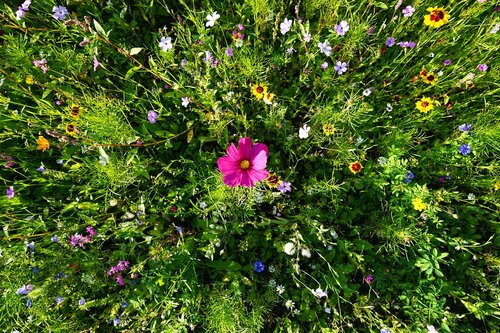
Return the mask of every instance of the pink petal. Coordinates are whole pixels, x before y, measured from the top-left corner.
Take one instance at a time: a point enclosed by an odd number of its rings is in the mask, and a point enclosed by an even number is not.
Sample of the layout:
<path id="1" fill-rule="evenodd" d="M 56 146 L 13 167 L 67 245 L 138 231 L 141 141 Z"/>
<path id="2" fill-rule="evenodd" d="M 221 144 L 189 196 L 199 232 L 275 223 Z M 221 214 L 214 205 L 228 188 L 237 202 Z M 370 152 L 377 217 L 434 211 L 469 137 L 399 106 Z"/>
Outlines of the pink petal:
<path id="1" fill-rule="evenodd" d="M 246 137 L 240 139 L 238 144 L 239 154 L 241 159 L 246 160 L 250 160 L 252 156 L 252 142 L 251 138 Z"/>
<path id="2" fill-rule="evenodd" d="M 241 183 L 241 179 L 244 173 L 243 173 L 240 168 L 240 170 L 239 170 L 235 172 L 225 174 L 223 178 L 224 183 L 229 186 L 234 187 L 240 184 Z"/>
<path id="3" fill-rule="evenodd" d="M 261 170 L 266 168 L 267 162 L 268 149 L 266 145 L 262 144 L 256 144 L 252 149 L 252 156 L 251 161 L 252 169 L 261 169 Z"/>
<path id="4" fill-rule="evenodd" d="M 226 156 L 219 158 L 217 161 L 218 166 L 220 171 L 225 175 L 228 173 L 233 173 L 241 170 L 240 166 L 239 161 L 235 161 L 231 158 L 227 156 Z"/>
<path id="5" fill-rule="evenodd" d="M 267 178 L 269 174 L 268 171 L 264 170 L 249 169 L 248 174 L 252 182 L 255 183 L 259 181 L 263 180 Z"/>
<path id="6" fill-rule="evenodd" d="M 233 160 L 238 161 L 241 159 L 240 154 L 236 147 L 235 147 L 234 143 L 230 143 L 232 144 L 227 148 L 227 155 Z"/>
<path id="7" fill-rule="evenodd" d="M 252 187 L 254 186 L 254 183 L 251 178 L 248 171 L 246 172 L 242 172 L 242 175 L 240 183 L 241 186 Z"/>

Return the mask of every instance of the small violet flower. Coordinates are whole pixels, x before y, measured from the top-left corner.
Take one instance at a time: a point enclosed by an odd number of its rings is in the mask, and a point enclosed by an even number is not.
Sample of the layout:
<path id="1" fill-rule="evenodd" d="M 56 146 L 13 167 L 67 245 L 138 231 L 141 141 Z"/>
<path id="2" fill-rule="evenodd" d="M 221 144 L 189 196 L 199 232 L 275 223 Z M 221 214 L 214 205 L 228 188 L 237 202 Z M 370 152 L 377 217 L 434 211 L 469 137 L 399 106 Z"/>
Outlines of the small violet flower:
<path id="1" fill-rule="evenodd" d="M 261 262 L 263 261 L 257 260 L 259 261 L 254 262 L 253 267 L 256 272 L 259 273 L 263 272 L 265 268 L 265 265 Z"/>
<path id="2" fill-rule="evenodd" d="M 171 37 L 162 37 L 160 41 L 159 46 L 162 50 L 163 51 L 167 51 L 173 48 L 172 40 Z"/>
<path id="3" fill-rule="evenodd" d="M 406 19 L 406 17 L 411 17 L 415 11 L 415 8 L 411 6 L 408 6 L 403 9 L 402 10 L 403 15 Z"/>
<path id="4" fill-rule="evenodd" d="M 93 61 L 93 69 L 95 72 L 97 68 L 100 64 L 95 55 L 94 54 Z"/>
<path id="5" fill-rule="evenodd" d="M 409 42 L 405 41 L 403 42 L 399 42 L 398 45 L 402 48 L 413 48 L 417 45 L 416 44 L 415 42 Z"/>
<path id="6" fill-rule="evenodd" d="M 291 183 L 289 182 L 281 181 L 277 188 L 280 192 L 284 194 L 285 193 L 290 192 L 292 191 L 291 187 Z"/>
<path id="7" fill-rule="evenodd" d="M 341 21 L 340 24 L 336 25 L 335 26 L 335 30 L 339 36 L 344 36 L 345 34 L 349 29 L 349 25 L 347 21 Z"/>
<path id="8" fill-rule="evenodd" d="M 341 75 L 347 71 L 347 66 L 346 62 L 337 61 L 335 67 L 334 65 L 334 70 L 340 75 Z"/>
<path id="9" fill-rule="evenodd" d="M 461 131 L 470 131 L 472 128 L 472 124 L 463 124 L 461 125 L 457 128 Z"/>
<path id="10" fill-rule="evenodd" d="M 386 45 L 389 47 L 391 47 L 395 45 L 395 38 L 391 37 L 389 37 L 386 41 Z"/>
<path id="11" fill-rule="evenodd" d="M 328 66 L 328 62 L 325 62 L 321 64 L 321 67 L 324 71 Z"/>
<path id="12" fill-rule="evenodd" d="M 280 25 L 280 30 L 282 35 L 284 35 L 290 30 L 293 23 L 293 20 L 288 20 L 290 19 L 286 18 L 285 19 Z"/>
<path id="13" fill-rule="evenodd" d="M 446 59 L 448 60 L 445 60 L 443 64 L 445 65 L 443 66 L 449 66 L 451 64 L 451 60 L 450 59 Z"/>
<path id="14" fill-rule="evenodd" d="M 322 43 L 318 42 L 318 47 L 320 48 L 320 52 L 324 53 L 326 56 L 330 56 L 332 52 L 332 48 L 329 44 L 328 40 L 325 40 L 324 43 Z"/>
<path id="15" fill-rule="evenodd" d="M 471 148 L 468 144 L 464 144 L 459 147 L 459 151 L 463 156 L 464 154 L 464 156 L 469 154 L 470 152 L 471 154 Z"/>
<path id="16" fill-rule="evenodd" d="M 374 279 L 373 275 L 370 274 L 364 279 L 365 283 L 370 284 L 372 283 Z"/>
<path id="17" fill-rule="evenodd" d="M 486 64 L 481 64 L 476 68 L 480 71 L 483 72 L 487 71 L 488 67 Z"/>
<path id="18" fill-rule="evenodd" d="M 54 19 L 59 20 L 65 20 L 67 15 L 69 15 L 69 13 L 67 9 L 63 6 L 54 6 L 52 10 Z"/>
<path id="19" fill-rule="evenodd" d="M 190 101 L 189 97 L 184 97 L 180 99 L 182 100 L 182 104 L 186 109 L 190 103 Z"/>
<path id="20" fill-rule="evenodd" d="M 15 192 L 13 186 L 10 186 L 6 191 L 6 193 L 7 199 L 11 199 L 14 198 L 15 194 Z"/>
<path id="21" fill-rule="evenodd" d="M 226 48 L 225 52 L 226 56 L 232 57 L 234 54 L 234 49 L 230 47 Z"/>
<path id="22" fill-rule="evenodd" d="M 155 111 L 151 110 L 150 110 L 147 117 L 149 122 L 152 124 L 156 123 L 157 119 L 158 119 L 158 115 Z"/>

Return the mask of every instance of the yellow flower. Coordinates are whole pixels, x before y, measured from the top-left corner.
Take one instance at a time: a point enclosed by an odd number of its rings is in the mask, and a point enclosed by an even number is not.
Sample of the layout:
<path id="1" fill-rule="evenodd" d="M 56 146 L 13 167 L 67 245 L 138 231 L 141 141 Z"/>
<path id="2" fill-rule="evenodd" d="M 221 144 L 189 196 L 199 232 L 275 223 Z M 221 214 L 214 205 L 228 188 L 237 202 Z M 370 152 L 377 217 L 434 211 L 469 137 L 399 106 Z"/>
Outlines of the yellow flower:
<path id="1" fill-rule="evenodd" d="M 360 161 L 358 161 L 351 163 L 349 166 L 350 171 L 355 174 L 359 173 L 363 167 L 359 162 Z"/>
<path id="2" fill-rule="evenodd" d="M 323 127 L 323 131 L 325 135 L 329 136 L 334 134 L 335 130 L 335 129 L 334 125 L 329 124 L 325 124 Z"/>
<path id="3" fill-rule="evenodd" d="M 269 174 L 269 175 L 266 179 L 266 184 L 271 188 L 277 188 L 279 184 L 281 181 L 281 177 L 276 175 L 275 173 L 271 173 L 273 174 Z"/>
<path id="4" fill-rule="evenodd" d="M 424 16 L 424 24 L 428 26 L 430 26 L 434 28 L 438 28 L 447 23 L 450 17 L 450 15 L 446 12 L 444 8 L 440 7 L 430 7 L 426 10 L 431 13 L 430 14 Z"/>
<path id="5" fill-rule="evenodd" d="M 426 84 L 430 84 L 435 85 L 438 80 L 438 76 L 437 76 L 432 72 L 427 72 L 427 71 L 424 67 L 420 73 L 420 75 L 421 77 Z"/>
<path id="6" fill-rule="evenodd" d="M 262 99 L 267 92 L 267 86 L 261 83 L 260 83 L 253 86 L 252 87 L 252 94 L 256 96 L 257 99 Z"/>
<path id="7" fill-rule="evenodd" d="M 68 124 L 67 124 L 65 128 L 67 134 L 71 136 L 74 136 L 77 132 L 76 124 L 73 122 Z"/>
<path id="8" fill-rule="evenodd" d="M 263 100 L 266 104 L 271 105 L 272 103 L 272 101 L 275 96 L 275 94 L 267 92 L 267 93 L 264 95 Z"/>
<path id="9" fill-rule="evenodd" d="M 496 182 L 494 186 L 494 189 L 495 191 L 500 190 L 500 182 Z"/>
<path id="10" fill-rule="evenodd" d="M 74 104 L 72 105 L 71 106 L 71 116 L 75 119 L 79 119 L 81 115 L 83 110 L 80 106 Z"/>
<path id="11" fill-rule="evenodd" d="M 37 140 L 38 145 L 37 150 L 42 150 L 43 152 L 50 147 L 49 141 L 42 136 L 39 136 L 39 138 Z"/>
<path id="12" fill-rule="evenodd" d="M 25 80 L 26 84 L 31 85 L 34 83 L 34 77 L 32 75 L 28 75 Z"/>
<path id="13" fill-rule="evenodd" d="M 423 202 L 421 198 L 417 198 L 412 201 L 415 210 L 422 211 L 426 209 L 427 205 Z"/>
<path id="14" fill-rule="evenodd" d="M 420 101 L 416 102 L 416 106 L 419 111 L 423 113 L 426 113 L 434 109 L 434 101 L 431 99 L 426 97 L 422 97 Z"/>

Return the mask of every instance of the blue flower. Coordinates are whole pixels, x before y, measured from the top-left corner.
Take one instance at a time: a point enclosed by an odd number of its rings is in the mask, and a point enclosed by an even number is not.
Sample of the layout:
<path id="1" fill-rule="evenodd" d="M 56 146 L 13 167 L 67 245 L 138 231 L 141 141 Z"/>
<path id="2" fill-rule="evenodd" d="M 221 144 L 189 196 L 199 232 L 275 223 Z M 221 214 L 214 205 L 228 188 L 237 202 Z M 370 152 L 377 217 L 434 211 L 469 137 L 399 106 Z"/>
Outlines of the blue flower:
<path id="1" fill-rule="evenodd" d="M 386 45 L 389 47 L 391 47 L 395 45 L 395 38 L 391 37 L 389 37 L 386 41 Z"/>
<path id="2" fill-rule="evenodd" d="M 457 128 L 461 131 L 470 131 L 472 128 L 472 124 L 463 124 L 461 125 Z"/>
<path id="3" fill-rule="evenodd" d="M 33 253 L 35 249 L 35 245 L 34 242 L 30 242 L 32 243 L 28 243 L 27 246 Z"/>
<path id="4" fill-rule="evenodd" d="M 459 147 L 459 152 L 463 155 L 469 155 L 467 154 L 471 153 L 471 148 L 468 144 L 464 144 Z"/>
<path id="5" fill-rule="evenodd" d="M 85 299 L 83 298 L 81 298 L 78 303 L 79 306 L 83 306 L 85 303 Z"/>
<path id="6" fill-rule="evenodd" d="M 412 180 L 414 179 L 414 173 L 410 171 L 407 175 L 405 179 L 403 179 L 404 184 L 405 183 L 409 183 L 413 181 Z"/>
<path id="7" fill-rule="evenodd" d="M 65 299 L 63 297 L 59 296 L 58 296 L 55 301 L 57 305 L 58 304 L 60 303 Z"/>
<path id="8" fill-rule="evenodd" d="M 124 308 L 127 306 L 128 306 L 129 303 L 126 301 L 122 303 L 121 307 Z"/>
<path id="9" fill-rule="evenodd" d="M 265 267 L 265 265 L 259 260 L 255 262 L 254 262 L 253 266 L 255 271 L 258 273 L 260 273 L 264 271 Z"/>
<path id="10" fill-rule="evenodd" d="M 32 302 L 30 298 L 28 298 L 26 304 L 26 305 L 28 308 L 32 307 Z"/>

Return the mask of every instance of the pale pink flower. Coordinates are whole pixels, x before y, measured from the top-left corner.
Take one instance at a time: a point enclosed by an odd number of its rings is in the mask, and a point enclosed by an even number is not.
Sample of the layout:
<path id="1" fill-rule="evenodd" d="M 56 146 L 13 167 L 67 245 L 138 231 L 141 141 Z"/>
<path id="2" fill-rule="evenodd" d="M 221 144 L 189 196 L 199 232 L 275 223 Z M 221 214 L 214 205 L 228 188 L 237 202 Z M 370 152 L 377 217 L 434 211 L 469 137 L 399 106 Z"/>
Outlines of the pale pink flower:
<path id="1" fill-rule="evenodd" d="M 236 148 L 233 142 L 227 149 L 227 156 L 219 158 L 217 162 L 219 169 L 223 175 L 223 180 L 225 184 L 231 187 L 239 186 L 253 187 L 256 182 L 266 179 L 269 173 L 266 169 L 268 152 L 268 148 L 265 144 L 259 143 L 252 145 L 252 139 L 247 137 L 239 139 L 238 148 Z"/>

